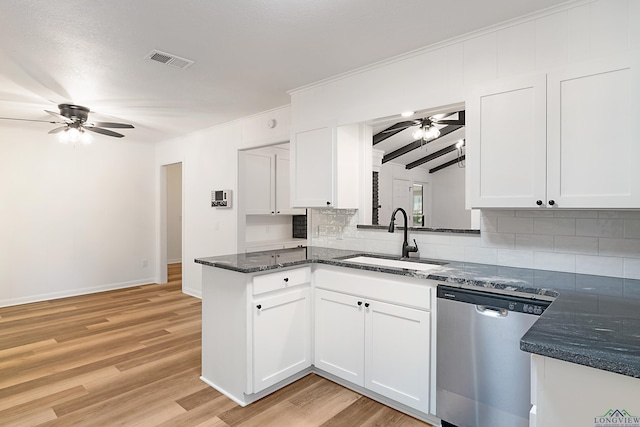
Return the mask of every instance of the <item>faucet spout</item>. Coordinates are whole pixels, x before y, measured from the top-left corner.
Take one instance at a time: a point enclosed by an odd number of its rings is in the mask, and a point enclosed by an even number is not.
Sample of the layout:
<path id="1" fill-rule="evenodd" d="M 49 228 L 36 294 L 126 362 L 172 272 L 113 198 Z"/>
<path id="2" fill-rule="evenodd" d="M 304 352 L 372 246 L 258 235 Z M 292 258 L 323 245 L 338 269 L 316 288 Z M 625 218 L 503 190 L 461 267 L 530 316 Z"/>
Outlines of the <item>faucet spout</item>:
<path id="1" fill-rule="evenodd" d="M 405 258 L 409 257 L 409 252 L 418 252 L 417 242 L 415 246 L 410 246 L 408 243 L 408 221 L 406 211 L 402 208 L 398 207 L 393 211 L 389 227 L 388 232 L 393 233 L 395 230 L 395 217 L 398 211 L 402 212 L 404 220 L 404 227 L 403 231 L 404 233 L 404 237 L 402 249 L 402 257 Z"/>

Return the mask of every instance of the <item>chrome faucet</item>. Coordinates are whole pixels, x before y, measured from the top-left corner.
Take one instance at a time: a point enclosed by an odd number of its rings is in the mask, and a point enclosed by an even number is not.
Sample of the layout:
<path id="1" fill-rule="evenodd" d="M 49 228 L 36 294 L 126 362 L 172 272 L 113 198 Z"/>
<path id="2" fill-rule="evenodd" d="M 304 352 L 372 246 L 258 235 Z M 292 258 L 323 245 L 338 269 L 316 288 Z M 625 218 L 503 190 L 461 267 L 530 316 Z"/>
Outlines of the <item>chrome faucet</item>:
<path id="1" fill-rule="evenodd" d="M 399 207 L 394 210 L 393 212 L 388 230 L 389 233 L 393 233 L 395 229 L 395 217 L 397 212 L 400 211 L 402 212 L 404 219 L 404 237 L 402 249 L 402 258 L 408 258 L 410 252 L 418 252 L 418 248 L 417 243 L 414 238 L 415 247 L 408 244 L 408 224 L 407 215 L 404 209 Z"/>

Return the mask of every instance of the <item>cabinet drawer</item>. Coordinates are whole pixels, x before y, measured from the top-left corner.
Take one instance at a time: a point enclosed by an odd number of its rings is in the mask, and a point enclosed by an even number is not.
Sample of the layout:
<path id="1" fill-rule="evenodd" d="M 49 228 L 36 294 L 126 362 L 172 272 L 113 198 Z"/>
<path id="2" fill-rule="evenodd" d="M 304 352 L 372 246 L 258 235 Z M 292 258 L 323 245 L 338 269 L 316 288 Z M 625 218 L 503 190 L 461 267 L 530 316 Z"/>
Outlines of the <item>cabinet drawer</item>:
<path id="1" fill-rule="evenodd" d="M 430 311 L 431 305 L 432 291 L 438 283 L 425 279 L 419 279 L 374 272 L 362 271 L 351 272 L 348 268 L 337 267 L 341 270 L 323 266 L 315 270 L 314 277 L 316 288 L 325 289 L 359 296 Z"/>
<path id="2" fill-rule="evenodd" d="M 258 295 L 264 293 L 282 289 L 311 282 L 311 270 L 308 266 L 304 268 L 301 268 L 279 271 L 253 277 L 253 295 Z"/>

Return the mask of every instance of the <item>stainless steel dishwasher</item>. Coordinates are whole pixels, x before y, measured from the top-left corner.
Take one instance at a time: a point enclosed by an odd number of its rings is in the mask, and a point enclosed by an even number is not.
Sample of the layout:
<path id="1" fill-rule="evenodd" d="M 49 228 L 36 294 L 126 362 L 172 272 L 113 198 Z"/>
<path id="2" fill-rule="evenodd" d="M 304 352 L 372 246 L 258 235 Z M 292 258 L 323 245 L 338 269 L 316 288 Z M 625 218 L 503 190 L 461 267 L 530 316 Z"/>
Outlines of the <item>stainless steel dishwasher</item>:
<path id="1" fill-rule="evenodd" d="M 521 338 L 548 306 L 550 302 L 519 297 L 440 285 L 437 289 L 437 366 L 436 389 L 436 414 L 443 422 L 443 427 L 527 427 L 530 408 L 530 355 L 520 350 L 519 343 Z"/>

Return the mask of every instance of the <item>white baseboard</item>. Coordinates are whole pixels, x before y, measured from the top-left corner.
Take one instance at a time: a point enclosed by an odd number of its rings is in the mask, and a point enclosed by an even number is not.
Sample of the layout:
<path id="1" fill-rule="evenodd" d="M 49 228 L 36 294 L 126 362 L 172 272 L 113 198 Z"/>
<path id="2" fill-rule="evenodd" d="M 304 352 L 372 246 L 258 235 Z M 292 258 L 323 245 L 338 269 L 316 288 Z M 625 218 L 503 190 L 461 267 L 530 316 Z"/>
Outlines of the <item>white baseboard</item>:
<path id="1" fill-rule="evenodd" d="M 173 259 L 167 260 L 167 264 L 175 264 L 182 263 L 182 259 L 180 258 L 175 258 L 177 259 Z"/>
<path id="2" fill-rule="evenodd" d="M 0 307 L 5 307 L 31 303 L 50 300 L 70 297 L 107 291 L 155 283 L 154 278 L 146 278 L 137 280 L 110 284 L 91 287 L 67 290 L 61 291 L 28 296 L 17 298 L 0 300 Z"/>
<path id="3" fill-rule="evenodd" d="M 183 286 L 182 291 L 183 293 L 196 298 L 202 299 L 202 292 L 199 290 L 190 289 Z"/>

